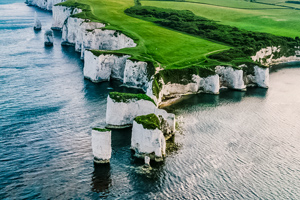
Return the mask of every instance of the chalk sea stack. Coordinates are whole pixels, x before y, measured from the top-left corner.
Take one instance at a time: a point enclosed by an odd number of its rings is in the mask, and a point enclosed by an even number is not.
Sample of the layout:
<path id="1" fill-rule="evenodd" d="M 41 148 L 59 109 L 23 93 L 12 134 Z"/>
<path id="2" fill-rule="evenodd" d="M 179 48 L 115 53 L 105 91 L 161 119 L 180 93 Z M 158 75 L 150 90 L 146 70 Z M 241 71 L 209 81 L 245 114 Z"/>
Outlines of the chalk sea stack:
<path id="1" fill-rule="evenodd" d="M 42 25 L 40 20 L 39 20 L 36 12 L 35 11 L 34 24 L 34 30 L 41 30 L 42 29 Z"/>
<path id="2" fill-rule="evenodd" d="M 44 41 L 45 46 L 53 46 L 53 39 L 54 41 L 53 31 L 49 29 L 49 30 L 46 31 L 44 35 L 44 40 L 45 42 Z"/>

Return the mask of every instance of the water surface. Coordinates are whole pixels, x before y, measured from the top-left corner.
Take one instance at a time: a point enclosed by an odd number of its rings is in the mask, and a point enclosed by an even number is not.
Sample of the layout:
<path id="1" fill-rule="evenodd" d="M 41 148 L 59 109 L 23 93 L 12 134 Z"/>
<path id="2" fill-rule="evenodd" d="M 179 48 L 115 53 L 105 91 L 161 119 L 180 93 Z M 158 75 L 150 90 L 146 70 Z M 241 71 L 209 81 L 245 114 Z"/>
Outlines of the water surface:
<path id="1" fill-rule="evenodd" d="M 105 123 L 106 97 L 110 91 L 129 91 L 119 87 L 117 82 L 94 84 L 84 79 L 82 71 L 83 65 L 78 54 L 74 52 L 72 47 L 64 48 L 60 46 L 60 33 L 55 33 L 56 37 L 53 48 L 45 48 L 43 42 L 43 32 L 51 26 L 51 14 L 26 5 L 22 3 L 8 4 L 13 1 L 0 1 L 0 5 L 0 162 L 0 199 L 99 199 L 99 197 L 110 199 L 267 199 L 300 199 L 300 96 L 298 86 L 300 82 L 300 69 L 292 67 L 274 72 L 270 78 L 271 89 L 252 88 L 246 92 L 224 91 L 219 95 L 196 95 L 168 108 L 178 116 L 184 134 L 176 135 L 175 141 L 180 144 L 179 150 L 171 153 L 163 163 L 154 165 L 151 172 L 145 174 L 141 169 L 142 162 L 133 158 L 130 149 L 131 130 L 114 131 L 112 135 L 112 146 L 113 150 L 111 164 L 101 167 L 93 165 L 90 128 Z M 42 32 L 34 32 L 32 26 L 35 10 L 38 14 L 44 26 Z"/>

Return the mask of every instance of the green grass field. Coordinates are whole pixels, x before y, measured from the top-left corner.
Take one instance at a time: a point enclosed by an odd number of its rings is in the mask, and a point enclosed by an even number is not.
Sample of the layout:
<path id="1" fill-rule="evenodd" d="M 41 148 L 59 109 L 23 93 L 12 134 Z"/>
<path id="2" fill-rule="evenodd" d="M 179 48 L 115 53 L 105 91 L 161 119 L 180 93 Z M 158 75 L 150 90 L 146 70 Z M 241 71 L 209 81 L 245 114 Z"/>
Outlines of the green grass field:
<path id="1" fill-rule="evenodd" d="M 135 5 L 133 0 L 70 0 L 61 4 L 70 6 L 77 2 L 86 4 L 91 6 L 93 16 L 88 16 L 94 20 L 108 24 L 107 29 L 119 30 L 135 40 L 139 45 L 135 48 L 131 48 L 119 50 L 118 52 L 132 55 L 135 59 L 158 62 L 164 67 L 169 68 L 175 68 L 185 67 L 195 63 L 201 62 L 207 57 L 205 56 L 211 53 L 227 49 L 230 48 L 227 46 L 182 33 L 164 28 L 149 22 L 128 16 L 124 12 L 124 10 Z"/>
<path id="2" fill-rule="evenodd" d="M 159 65 L 167 69 L 176 68 L 183 68 L 195 65 L 200 66 L 211 66 L 220 64 L 224 64 L 206 57 L 211 54 L 221 52 L 230 48 L 228 45 L 214 41 L 210 41 L 199 36 L 191 35 L 161 26 L 157 24 L 130 16 L 124 13 L 125 10 L 135 5 L 136 0 L 69 0 L 61 4 L 67 6 L 78 6 L 85 9 L 86 11 L 77 15 L 78 17 L 87 18 L 107 24 L 105 29 L 117 30 L 125 34 L 135 40 L 137 47 L 118 50 L 112 53 L 129 54 L 133 59 L 152 62 L 155 66 Z M 199 16 L 214 20 L 218 23 L 232 26 L 251 31 L 270 33 L 275 35 L 293 37 L 299 36 L 300 24 L 300 10 L 284 6 L 300 6 L 296 4 L 286 3 L 282 0 L 278 1 L 274 0 L 257 0 L 253 2 L 242 0 L 185 0 L 185 2 L 140 0 L 143 6 L 152 6 L 177 10 L 189 10 Z M 242 58 L 242 61 L 250 61 L 249 58 Z"/>
<path id="3" fill-rule="evenodd" d="M 300 35 L 299 31 L 300 29 L 300 10 L 297 10 L 274 5 L 269 5 L 249 2 L 242 0 L 186 0 L 186 2 L 158 1 L 147 1 L 143 0 L 141 5 L 148 6 L 154 6 L 164 8 L 168 8 L 180 10 L 190 10 L 199 16 L 205 17 L 209 19 L 215 20 L 225 25 L 229 25 L 248 30 L 253 31 L 270 33 L 275 35 L 282 36 L 295 37 Z M 277 0 L 256 0 L 259 2 L 263 2 L 276 4 Z M 295 6 L 300 6 L 300 5 L 284 3 L 284 5 Z M 284 1 L 280 1 L 281 5 Z"/>

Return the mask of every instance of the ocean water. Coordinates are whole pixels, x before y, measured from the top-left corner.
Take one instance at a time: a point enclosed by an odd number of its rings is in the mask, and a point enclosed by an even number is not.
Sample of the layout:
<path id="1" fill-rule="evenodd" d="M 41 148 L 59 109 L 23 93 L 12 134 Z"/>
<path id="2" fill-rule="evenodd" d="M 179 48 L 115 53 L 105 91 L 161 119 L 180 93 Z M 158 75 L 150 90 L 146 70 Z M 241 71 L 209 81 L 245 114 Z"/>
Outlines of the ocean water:
<path id="1" fill-rule="evenodd" d="M 72 47 L 60 47 L 60 32 L 55 32 L 54 46 L 45 48 L 43 42 L 43 32 L 51 26 L 51 13 L 27 6 L 21 1 L 0 1 L 0 199 L 177 199 L 300 199 L 300 95 L 298 86 L 300 85 L 300 69 L 296 63 L 271 74 L 269 89 L 251 88 L 246 92 L 222 91 L 220 95 L 198 94 L 165 109 L 177 115 L 182 132 L 174 137 L 179 148 L 171 152 L 162 164 L 151 163 L 153 168 L 150 172 L 143 171 L 141 167 L 143 162 L 134 158 L 130 149 L 131 129 L 112 131 L 112 157 L 110 166 L 94 166 L 91 145 L 90 127 L 105 124 L 106 98 L 110 91 L 119 91 L 140 92 L 121 87 L 118 82 L 94 84 L 83 78 L 83 63 Z M 43 25 L 42 32 L 36 32 L 32 29 L 34 12 L 38 13 Z"/>

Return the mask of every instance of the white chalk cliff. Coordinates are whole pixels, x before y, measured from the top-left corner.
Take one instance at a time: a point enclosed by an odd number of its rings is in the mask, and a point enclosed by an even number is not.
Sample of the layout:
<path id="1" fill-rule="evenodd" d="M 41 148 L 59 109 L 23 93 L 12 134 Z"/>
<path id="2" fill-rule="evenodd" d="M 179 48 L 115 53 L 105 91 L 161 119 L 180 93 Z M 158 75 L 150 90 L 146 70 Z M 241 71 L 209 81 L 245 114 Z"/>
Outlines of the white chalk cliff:
<path id="1" fill-rule="evenodd" d="M 97 163 L 106 163 L 110 162 L 111 154 L 112 151 L 111 146 L 111 131 L 107 130 L 108 131 L 104 131 L 92 130 L 92 148 L 94 157 L 94 161 Z"/>
<path id="2" fill-rule="evenodd" d="M 122 56 L 118 56 L 111 54 L 105 54 L 107 55 L 101 54 L 100 56 L 96 56 L 90 51 L 86 50 L 84 56 L 84 77 L 91 80 L 93 82 L 97 82 L 108 81 L 112 78 L 116 79 L 123 80 L 124 76 L 124 71 L 126 63 L 126 61 L 129 56 L 126 55 Z"/>
<path id="3" fill-rule="evenodd" d="M 52 46 L 53 44 L 54 38 L 53 31 L 51 30 L 47 30 L 44 35 L 44 44 L 47 46 Z"/>
<path id="4" fill-rule="evenodd" d="M 126 62 L 124 73 L 124 80 L 123 82 L 125 85 L 134 87 L 141 88 L 145 91 L 148 83 L 148 77 L 147 64 L 146 62 L 138 61 L 133 61 L 128 59 Z"/>
<path id="5" fill-rule="evenodd" d="M 25 3 L 32 6 L 36 6 L 42 9 L 51 11 L 54 5 L 65 1 L 67 0 L 25 0 Z"/>
<path id="6" fill-rule="evenodd" d="M 106 122 L 107 125 L 112 126 L 121 126 L 132 125 L 135 117 L 143 115 L 147 115 L 153 113 L 157 115 L 161 115 L 168 123 L 171 131 L 174 132 L 175 130 L 175 115 L 171 113 L 168 113 L 164 110 L 160 109 L 159 110 L 153 102 L 146 100 L 140 99 L 142 100 L 137 100 L 133 99 L 128 101 L 129 102 L 117 102 L 109 97 L 108 95 L 107 99 Z"/>
<path id="7" fill-rule="evenodd" d="M 153 130 L 151 129 L 145 129 L 142 124 L 139 124 L 135 121 L 134 120 L 132 130 L 131 149 L 135 150 L 135 155 L 138 157 L 143 157 L 148 156 L 152 159 L 158 161 L 162 161 L 166 153 L 166 141 L 162 131 L 158 129 L 157 128 Z"/>
<path id="8" fill-rule="evenodd" d="M 269 87 L 269 68 L 263 68 L 256 66 L 254 66 L 254 75 L 247 75 L 246 80 L 247 84 L 252 85 L 250 84 L 254 84 L 258 86 L 258 87 L 267 88 Z"/>
<path id="9" fill-rule="evenodd" d="M 68 17 L 65 21 L 62 30 L 62 44 L 67 45 L 75 45 L 75 50 L 81 53 L 81 57 L 84 58 L 85 49 L 108 50 L 118 50 L 124 48 L 135 47 L 136 45 L 132 39 L 121 33 L 117 31 L 113 30 L 106 30 L 100 29 L 106 26 L 105 24 L 93 22 L 88 21 L 90 20 L 72 17 Z"/>
<path id="10" fill-rule="evenodd" d="M 52 20 L 52 26 L 51 28 L 56 30 L 60 30 L 62 29 L 65 22 L 71 15 L 76 14 L 82 12 L 82 10 L 77 8 L 73 8 L 64 6 L 56 5 L 58 6 L 53 6 L 52 13 L 53 22 Z"/>
<path id="11" fill-rule="evenodd" d="M 37 14 L 35 11 L 34 22 L 34 29 L 37 30 L 41 30 L 42 26 L 41 22 L 38 18 Z"/>
<path id="12" fill-rule="evenodd" d="M 158 98 L 153 94 L 152 85 L 153 87 L 153 81 L 149 81 L 146 94 L 156 101 L 157 105 L 164 101 L 165 98 L 169 99 L 172 98 L 178 98 L 183 95 L 190 94 L 194 94 L 202 92 L 216 94 L 220 93 L 219 92 L 220 85 L 219 80 L 219 75 L 214 75 L 203 78 L 197 75 L 193 75 L 191 82 L 185 85 L 186 84 L 172 83 L 164 83 L 163 79 L 159 80 L 162 84 L 162 89 L 160 90 Z"/>
<path id="13" fill-rule="evenodd" d="M 277 65 L 275 64 L 285 63 L 289 62 L 300 61 L 300 57 L 299 56 L 300 54 L 299 47 L 298 50 L 295 50 L 295 54 L 287 57 L 285 56 L 277 57 L 276 59 L 275 55 L 277 52 L 277 54 L 281 52 L 283 50 L 279 47 L 265 47 L 267 48 L 263 48 L 259 51 L 255 55 L 251 57 L 253 61 L 259 62 L 264 65 L 266 66 Z"/>
<path id="14" fill-rule="evenodd" d="M 246 88 L 243 78 L 244 74 L 243 70 L 239 69 L 233 69 L 232 67 L 218 66 L 217 66 L 215 70 L 216 72 L 220 77 L 220 85 L 228 88 L 240 90 L 245 90 Z"/>
<path id="15" fill-rule="evenodd" d="M 119 55 L 121 56 L 110 54 L 101 54 L 98 56 L 94 55 L 91 51 L 85 49 L 84 58 L 84 77 L 94 82 L 107 81 L 111 79 L 117 79 L 123 82 L 123 84 L 129 87 L 141 88 L 146 91 L 148 84 L 148 80 L 147 63 L 139 61 L 133 61 L 129 59 L 130 55 Z"/>

